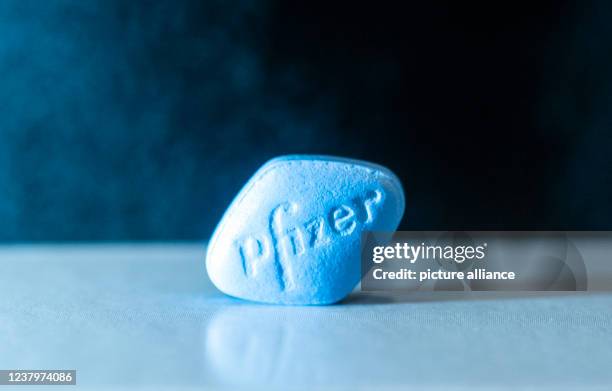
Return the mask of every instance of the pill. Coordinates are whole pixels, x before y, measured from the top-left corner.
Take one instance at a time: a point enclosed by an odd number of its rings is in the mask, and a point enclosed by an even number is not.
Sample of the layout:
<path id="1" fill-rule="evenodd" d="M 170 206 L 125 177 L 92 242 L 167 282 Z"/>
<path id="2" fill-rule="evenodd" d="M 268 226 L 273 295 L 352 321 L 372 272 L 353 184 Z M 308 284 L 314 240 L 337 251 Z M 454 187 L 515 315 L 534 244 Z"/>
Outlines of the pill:
<path id="1" fill-rule="evenodd" d="M 206 259 L 206 266 L 209 277 L 217 288 L 228 295 L 247 300 L 267 303 L 305 305 L 332 304 L 342 299 L 352 291 L 360 279 L 360 240 L 363 231 L 395 231 L 404 212 L 404 196 L 401 184 L 395 175 L 387 168 L 368 162 L 336 157 L 308 155 L 291 155 L 273 159 L 260 168 L 237 195 L 220 221 L 209 243 Z"/>

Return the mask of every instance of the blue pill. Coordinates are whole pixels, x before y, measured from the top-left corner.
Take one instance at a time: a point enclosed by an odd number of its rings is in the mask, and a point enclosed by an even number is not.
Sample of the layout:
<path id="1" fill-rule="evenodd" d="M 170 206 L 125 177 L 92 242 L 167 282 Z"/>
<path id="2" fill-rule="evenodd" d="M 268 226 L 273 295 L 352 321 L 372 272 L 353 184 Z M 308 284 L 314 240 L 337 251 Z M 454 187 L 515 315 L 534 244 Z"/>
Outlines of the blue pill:
<path id="1" fill-rule="evenodd" d="M 352 291 L 360 279 L 360 241 L 363 230 L 382 231 L 395 231 L 404 212 L 404 196 L 401 183 L 391 171 L 381 166 L 362 161 L 328 156 L 293 155 L 273 159 L 258 170 L 236 197 L 218 225 L 209 243 L 206 264 L 209 277 L 216 287 L 228 295 L 249 300 L 270 303 L 311 305 L 338 302 Z"/>

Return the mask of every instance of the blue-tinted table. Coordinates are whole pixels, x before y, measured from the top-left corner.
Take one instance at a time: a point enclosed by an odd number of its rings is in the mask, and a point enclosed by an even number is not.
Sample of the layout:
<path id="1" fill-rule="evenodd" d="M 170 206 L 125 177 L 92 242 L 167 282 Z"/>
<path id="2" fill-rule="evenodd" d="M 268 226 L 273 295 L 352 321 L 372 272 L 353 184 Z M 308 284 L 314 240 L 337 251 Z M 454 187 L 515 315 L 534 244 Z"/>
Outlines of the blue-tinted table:
<path id="1" fill-rule="evenodd" d="M 221 295 L 207 279 L 204 265 L 205 244 L 87 244 L 75 245 L 0 246 L 0 369 L 77 369 L 78 386 L 65 389 L 165 389 L 170 390 L 235 389 L 243 386 L 254 389 L 364 389 L 429 389 L 518 388 L 575 389 L 612 387 L 612 294 L 548 294 L 450 293 L 438 292 L 403 295 L 355 293 L 341 304 L 325 307 L 283 307 L 247 303 Z"/>

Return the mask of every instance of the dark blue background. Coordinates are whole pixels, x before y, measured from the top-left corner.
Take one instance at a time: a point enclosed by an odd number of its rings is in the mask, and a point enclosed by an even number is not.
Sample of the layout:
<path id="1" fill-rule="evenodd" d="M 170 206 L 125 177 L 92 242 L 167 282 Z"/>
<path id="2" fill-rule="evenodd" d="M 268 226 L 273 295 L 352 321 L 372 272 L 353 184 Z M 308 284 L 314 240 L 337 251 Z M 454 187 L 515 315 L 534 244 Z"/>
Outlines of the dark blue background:
<path id="1" fill-rule="evenodd" d="M 268 2 L 72 0 L 7 0 L 0 2 L 0 241 L 206 239 L 237 190 L 262 163 L 275 155 L 293 153 L 326 153 L 372 160 L 392 168 L 402 179 L 408 197 L 403 229 L 612 229 L 612 135 L 611 131 L 612 51 L 611 7 L 604 2 L 501 3 L 470 5 L 453 2 L 412 2 L 402 6 L 385 4 Z"/>

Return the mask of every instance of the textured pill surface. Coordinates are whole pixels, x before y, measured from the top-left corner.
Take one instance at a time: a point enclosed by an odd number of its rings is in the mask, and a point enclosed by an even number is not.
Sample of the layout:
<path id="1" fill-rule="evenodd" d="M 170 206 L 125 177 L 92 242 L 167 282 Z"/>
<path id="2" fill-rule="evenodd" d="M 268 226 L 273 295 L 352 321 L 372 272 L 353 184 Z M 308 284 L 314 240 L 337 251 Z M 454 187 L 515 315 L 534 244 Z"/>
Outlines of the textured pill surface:
<path id="1" fill-rule="evenodd" d="M 360 241 L 363 230 L 395 231 L 404 212 L 404 195 L 400 182 L 392 172 L 381 166 L 362 161 L 325 156 L 295 155 L 277 158 L 268 162 L 253 175 L 231 204 L 217 227 L 208 247 L 206 266 L 210 278 L 217 288 L 231 296 L 254 301 L 283 304 L 329 304 L 339 301 L 352 291 L 360 277 Z"/>

